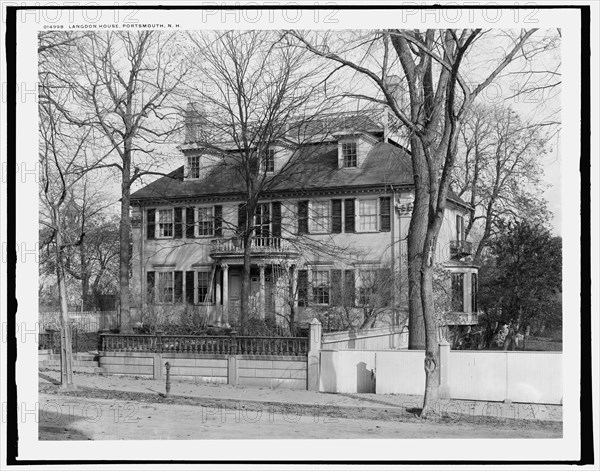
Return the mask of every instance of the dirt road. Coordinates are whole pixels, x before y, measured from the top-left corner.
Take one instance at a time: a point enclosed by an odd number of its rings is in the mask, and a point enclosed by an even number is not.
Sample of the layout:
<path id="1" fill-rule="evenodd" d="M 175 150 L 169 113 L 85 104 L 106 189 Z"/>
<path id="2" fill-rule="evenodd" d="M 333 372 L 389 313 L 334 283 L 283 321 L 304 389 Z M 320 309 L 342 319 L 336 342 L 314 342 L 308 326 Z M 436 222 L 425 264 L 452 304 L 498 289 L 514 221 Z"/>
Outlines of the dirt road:
<path id="1" fill-rule="evenodd" d="M 548 427 L 523 426 L 518 423 L 506 424 L 440 423 L 398 419 L 390 420 L 355 418 L 347 414 L 337 417 L 316 405 L 310 407 L 282 408 L 272 404 L 247 408 L 243 401 L 223 406 L 188 405 L 77 397 L 40 393 L 39 440 L 95 440 L 236 439 L 266 438 L 270 439 L 381 438 L 544 438 L 562 437 L 562 424 Z"/>

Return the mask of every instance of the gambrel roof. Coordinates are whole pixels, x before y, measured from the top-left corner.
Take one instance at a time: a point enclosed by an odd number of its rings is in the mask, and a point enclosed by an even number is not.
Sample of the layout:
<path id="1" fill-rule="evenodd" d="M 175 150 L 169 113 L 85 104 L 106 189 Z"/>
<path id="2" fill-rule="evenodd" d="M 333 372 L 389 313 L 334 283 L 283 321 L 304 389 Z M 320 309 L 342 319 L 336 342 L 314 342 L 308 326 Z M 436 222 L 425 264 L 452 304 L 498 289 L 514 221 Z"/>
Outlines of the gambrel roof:
<path id="1" fill-rule="evenodd" d="M 292 197 L 325 194 L 343 194 L 350 195 L 354 192 L 373 190 L 378 191 L 391 185 L 396 189 L 409 189 L 413 183 L 411 159 L 407 152 L 399 146 L 389 143 L 379 142 L 373 146 L 360 167 L 354 168 L 338 168 L 338 146 L 336 141 L 301 148 L 299 155 L 292 157 L 294 163 L 285 171 L 273 176 L 264 197 Z M 132 205 L 143 205 L 172 202 L 189 201 L 215 198 L 232 200 L 242 199 L 245 186 L 235 164 L 224 158 L 221 163 L 212 168 L 204 179 L 184 181 L 184 166 L 180 167 L 167 176 L 160 178 L 132 194 L 131 199 Z M 467 205 L 453 193 L 448 198 L 461 205 Z"/>

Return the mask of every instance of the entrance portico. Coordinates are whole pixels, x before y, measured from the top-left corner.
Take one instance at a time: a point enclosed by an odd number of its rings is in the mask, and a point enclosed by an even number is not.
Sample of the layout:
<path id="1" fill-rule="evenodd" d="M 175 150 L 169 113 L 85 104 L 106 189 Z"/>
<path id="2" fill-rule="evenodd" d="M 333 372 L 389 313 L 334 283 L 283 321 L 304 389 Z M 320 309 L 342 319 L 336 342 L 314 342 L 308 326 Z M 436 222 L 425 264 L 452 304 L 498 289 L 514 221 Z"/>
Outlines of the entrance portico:
<path id="1" fill-rule="evenodd" d="M 250 285 L 249 309 L 251 314 L 264 319 L 268 316 L 275 320 L 275 314 L 284 308 L 284 292 L 288 290 L 291 282 L 291 292 L 295 293 L 296 280 L 297 274 L 296 265 L 299 254 L 288 241 L 280 238 L 253 238 L 251 250 Z M 210 256 L 217 262 L 216 283 L 216 314 L 215 322 L 219 325 L 226 325 L 235 324 L 239 320 L 241 305 L 244 250 L 240 238 L 211 240 Z M 297 298 L 293 301 L 297 305 Z"/>

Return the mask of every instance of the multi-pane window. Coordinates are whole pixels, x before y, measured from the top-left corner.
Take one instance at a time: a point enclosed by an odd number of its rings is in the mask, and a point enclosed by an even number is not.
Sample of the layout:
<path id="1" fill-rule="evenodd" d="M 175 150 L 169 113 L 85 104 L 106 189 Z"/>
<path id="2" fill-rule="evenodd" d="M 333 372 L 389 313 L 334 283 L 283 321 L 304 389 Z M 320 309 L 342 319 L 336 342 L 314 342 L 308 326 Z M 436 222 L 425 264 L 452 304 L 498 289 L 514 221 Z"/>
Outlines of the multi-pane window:
<path id="1" fill-rule="evenodd" d="M 264 203 L 262 204 L 258 204 L 256 208 L 254 221 L 255 237 L 259 238 L 255 242 L 258 246 L 266 244 L 265 238 L 270 237 L 270 225 L 271 221 L 270 210 L 270 203 Z"/>
<path id="2" fill-rule="evenodd" d="M 329 304 L 330 296 L 330 272 L 327 270 L 313 270 L 313 299 L 314 303 L 319 304 Z"/>
<path id="3" fill-rule="evenodd" d="M 313 233 L 325 233 L 330 232 L 330 201 L 328 200 L 326 201 L 318 201 L 312 202 L 311 207 L 311 222 L 312 226 L 311 231 Z"/>
<path id="4" fill-rule="evenodd" d="M 364 269 L 360 271 L 359 280 L 359 287 L 358 291 L 359 297 L 359 305 L 366 305 L 373 304 L 373 300 L 372 298 L 376 288 L 377 271 L 373 269 Z"/>
<path id="5" fill-rule="evenodd" d="M 213 299 L 211 285 L 211 272 L 205 271 L 197 271 L 197 283 L 198 303 L 205 303 L 209 304 L 213 303 Z"/>
<path id="6" fill-rule="evenodd" d="M 213 235 L 214 231 L 214 218 L 213 207 L 198 207 L 197 210 L 197 224 L 198 236 L 202 236 Z"/>
<path id="7" fill-rule="evenodd" d="M 157 236 L 161 238 L 173 237 L 173 209 L 162 209 L 157 211 L 158 220 L 157 229 L 158 227 L 158 232 Z"/>
<path id="8" fill-rule="evenodd" d="M 365 231 L 365 232 L 377 230 L 377 199 L 368 199 L 366 200 L 359 200 L 359 231 Z"/>
<path id="9" fill-rule="evenodd" d="M 166 272 L 158 272 L 158 281 L 156 291 L 157 302 L 162 303 L 172 303 L 173 301 L 174 288 L 173 281 L 173 271 L 168 271 Z"/>
<path id="10" fill-rule="evenodd" d="M 464 312 L 464 273 L 453 273 L 452 276 L 452 311 L 457 312 Z"/>
<path id="11" fill-rule="evenodd" d="M 200 178 L 200 156 L 189 156 L 188 159 L 188 178 L 192 179 L 196 179 Z"/>
<path id="12" fill-rule="evenodd" d="M 275 150 L 273 149 L 267 149 L 265 153 L 265 169 L 266 173 L 274 173 L 275 169 Z"/>
<path id="13" fill-rule="evenodd" d="M 355 142 L 350 142 L 348 143 L 342 143 L 342 150 L 343 164 L 344 168 L 348 168 L 357 167 L 357 147 Z"/>

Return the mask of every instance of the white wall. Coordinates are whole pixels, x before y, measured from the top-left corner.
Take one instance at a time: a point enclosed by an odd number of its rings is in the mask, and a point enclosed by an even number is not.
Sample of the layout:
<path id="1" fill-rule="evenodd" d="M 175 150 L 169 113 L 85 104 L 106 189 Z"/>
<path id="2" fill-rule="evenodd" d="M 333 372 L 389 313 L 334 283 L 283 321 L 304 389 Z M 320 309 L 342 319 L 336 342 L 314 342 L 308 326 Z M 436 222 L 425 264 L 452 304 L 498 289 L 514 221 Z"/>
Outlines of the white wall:
<path id="1" fill-rule="evenodd" d="M 455 351 L 450 351 L 447 365 L 442 364 L 440 368 L 447 368 L 448 388 L 451 399 L 526 402 L 548 404 L 562 404 L 562 354 L 558 352 Z M 360 387 L 365 388 L 365 370 L 374 372 L 375 390 L 377 394 L 406 394 L 423 395 L 425 383 L 424 360 L 424 351 L 394 350 L 384 351 L 360 350 L 345 350 L 333 351 L 321 351 L 320 387 L 322 392 L 358 393 Z"/>
<path id="2" fill-rule="evenodd" d="M 560 404 L 562 400 L 562 354 L 558 352 L 515 352 L 493 351 L 451 351 L 449 358 L 449 369 L 448 378 L 451 398 L 462 399 L 480 399 L 495 401 L 502 401 L 506 399 L 516 402 L 532 402 L 539 403 Z"/>

